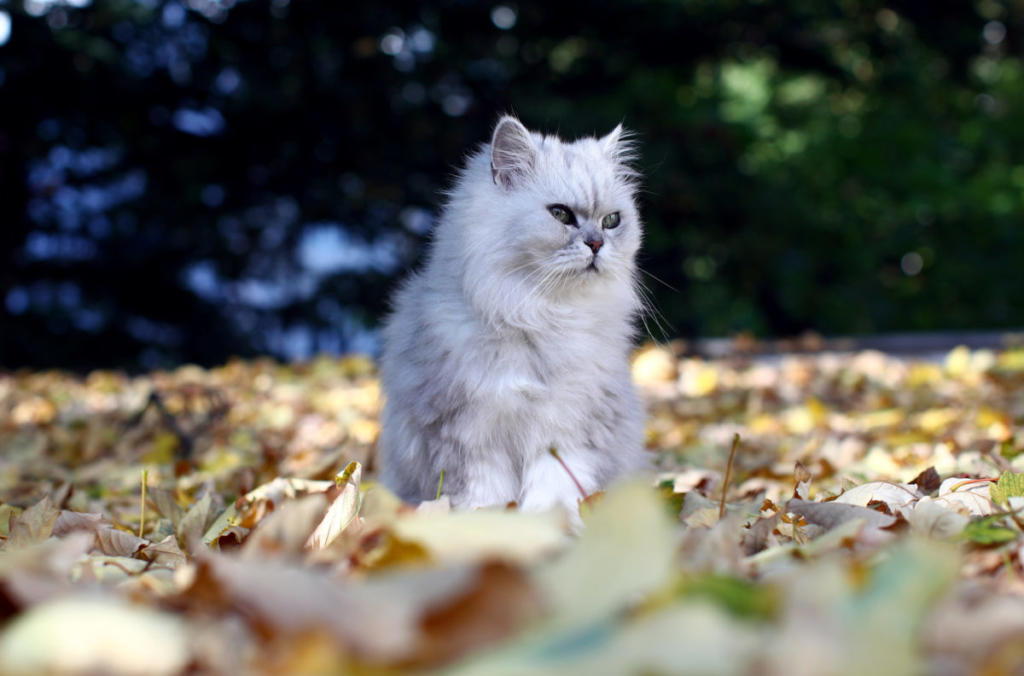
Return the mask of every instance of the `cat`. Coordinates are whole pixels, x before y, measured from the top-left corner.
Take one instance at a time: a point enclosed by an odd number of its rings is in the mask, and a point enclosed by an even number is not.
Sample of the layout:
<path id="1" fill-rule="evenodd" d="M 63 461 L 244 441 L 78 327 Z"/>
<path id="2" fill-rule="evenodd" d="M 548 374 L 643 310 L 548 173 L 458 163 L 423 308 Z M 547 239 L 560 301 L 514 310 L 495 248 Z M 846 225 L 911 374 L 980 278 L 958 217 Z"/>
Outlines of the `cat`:
<path id="1" fill-rule="evenodd" d="M 423 270 L 408 277 L 394 296 L 392 313 L 383 326 L 380 372 L 386 398 L 379 444 L 383 483 L 407 502 L 433 500 L 440 485 L 454 507 L 473 508 L 514 502 L 527 511 L 563 506 L 577 522 L 579 500 L 622 475 L 646 468 L 642 407 L 630 377 L 629 361 L 640 304 L 635 260 L 643 234 L 635 197 L 638 180 L 632 143 L 621 125 L 602 138 L 585 138 L 571 142 L 529 131 L 513 116 L 499 119 L 490 142 L 470 156 L 458 176 L 434 232 Z"/>

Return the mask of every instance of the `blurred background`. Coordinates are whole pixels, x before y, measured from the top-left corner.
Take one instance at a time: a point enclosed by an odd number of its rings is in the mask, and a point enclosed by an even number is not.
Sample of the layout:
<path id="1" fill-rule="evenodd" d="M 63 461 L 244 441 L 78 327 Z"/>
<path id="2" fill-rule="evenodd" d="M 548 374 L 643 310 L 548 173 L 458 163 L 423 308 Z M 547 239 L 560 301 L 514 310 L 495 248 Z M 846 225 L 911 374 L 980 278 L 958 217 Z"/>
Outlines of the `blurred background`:
<path id="1" fill-rule="evenodd" d="M 570 136 L 606 132 L 620 121 L 640 134 L 647 240 L 640 264 L 665 285 L 647 278 L 665 325 L 659 338 L 732 335 L 787 336 L 810 330 L 831 334 L 1010 328 L 1024 326 L 1024 1 L 867 2 L 685 0 L 650 2 L 320 2 L 272 0 L 0 0 L 0 367 L 144 368 L 266 354 L 286 359 L 375 348 L 375 330 L 396 280 L 417 263 L 454 166 L 488 134 L 499 113 L 514 110 L 529 127 Z"/>

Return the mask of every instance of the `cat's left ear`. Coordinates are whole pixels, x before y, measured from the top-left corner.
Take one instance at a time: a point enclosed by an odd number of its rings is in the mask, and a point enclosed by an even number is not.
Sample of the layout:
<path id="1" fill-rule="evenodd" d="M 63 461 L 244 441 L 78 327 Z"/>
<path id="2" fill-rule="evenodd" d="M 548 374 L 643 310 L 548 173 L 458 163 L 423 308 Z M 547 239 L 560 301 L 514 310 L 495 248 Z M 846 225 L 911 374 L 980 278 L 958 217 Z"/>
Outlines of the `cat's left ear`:
<path id="1" fill-rule="evenodd" d="M 623 128 L 621 122 L 608 134 L 600 139 L 599 142 L 606 155 L 614 161 L 623 165 L 628 164 L 635 159 L 635 151 L 631 133 Z"/>
<path id="2" fill-rule="evenodd" d="M 536 150 L 529 132 L 517 119 L 511 116 L 505 116 L 499 120 L 494 132 L 491 145 L 491 170 L 494 183 L 509 191 L 522 181 L 533 169 Z"/>

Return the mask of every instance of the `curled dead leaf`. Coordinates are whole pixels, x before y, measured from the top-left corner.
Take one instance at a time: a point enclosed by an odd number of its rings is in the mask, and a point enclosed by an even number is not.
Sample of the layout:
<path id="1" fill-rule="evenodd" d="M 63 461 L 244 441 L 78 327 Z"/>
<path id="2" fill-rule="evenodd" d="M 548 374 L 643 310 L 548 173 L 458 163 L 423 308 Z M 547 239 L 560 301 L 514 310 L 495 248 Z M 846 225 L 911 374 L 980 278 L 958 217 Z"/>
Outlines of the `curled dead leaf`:
<path id="1" fill-rule="evenodd" d="M 904 514 L 913 531 L 930 538 L 943 540 L 951 538 L 960 534 L 969 522 L 969 517 L 930 497 L 923 497 L 910 510 L 906 510 Z"/>
<path id="2" fill-rule="evenodd" d="M 305 545 L 314 551 L 323 549 L 331 545 L 346 528 L 357 518 L 360 505 L 360 484 L 362 473 L 360 463 L 353 462 L 340 477 L 343 477 L 338 492 L 323 518 L 313 531 Z"/>
<path id="3" fill-rule="evenodd" d="M 53 503 L 47 495 L 17 516 L 11 516 L 7 545 L 7 549 L 24 547 L 39 543 L 50 536 L 60 514 L 60 510 Z"/>

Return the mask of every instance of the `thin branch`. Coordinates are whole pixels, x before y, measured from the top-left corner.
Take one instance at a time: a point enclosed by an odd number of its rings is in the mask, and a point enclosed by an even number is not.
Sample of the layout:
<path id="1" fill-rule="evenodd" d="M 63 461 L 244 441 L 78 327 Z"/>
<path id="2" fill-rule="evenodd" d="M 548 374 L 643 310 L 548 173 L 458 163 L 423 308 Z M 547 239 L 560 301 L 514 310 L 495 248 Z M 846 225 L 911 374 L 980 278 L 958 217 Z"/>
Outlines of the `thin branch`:
<path id="1" fill-rule="evenodd" d="M 142 471 L 142 480 L 140 506 L 140 523 L 138 536 L 142 539 L 144 530 L 146 511 L 146 496 L 147 486 L 148 470 L 144 468 Z"/>
<path id="2" fill-rule="evenodd" d="M 722 492 L 719 510 L 719 519 L 723 518 L 726 510 L 726 494 L 728 489 L 730 478 L 735 456 L 740 442 L 740 437 L 739 433 L 735 433 L 733 439 L 722 487 Z"/>
<path id="3" fill-rule="evenodd" d="M 553 446 L 549 448 L 550 454 L 560 463 L 572 480 L 577 488 L 581 496 L 581 499 L 586 500 L 587 495 L 584 489 L 571 470 L 558 453 L 556 448 Z"/>

